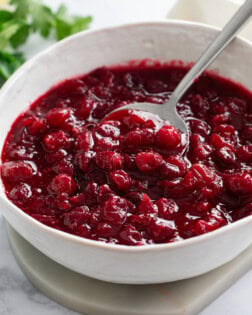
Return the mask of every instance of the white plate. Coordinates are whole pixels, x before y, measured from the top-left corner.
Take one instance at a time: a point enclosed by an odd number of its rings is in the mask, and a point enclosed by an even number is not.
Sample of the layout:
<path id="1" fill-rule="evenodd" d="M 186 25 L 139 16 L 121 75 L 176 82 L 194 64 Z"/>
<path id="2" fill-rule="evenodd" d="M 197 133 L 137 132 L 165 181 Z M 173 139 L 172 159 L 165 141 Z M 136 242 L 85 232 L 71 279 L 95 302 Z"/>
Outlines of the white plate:
<path id="1" fill-rule="evenodd" d="M 231 262 L 219 268 L 204 275 L 191 279 L 159 285 L 125 285 L 108 283 L 89 278 L 69 270 L 51 260 L 37 250 L 26 241 L 8 225 L 8 234 L 12 249 L 22 269 L 35 286 L 52 299 L 61 304 L 78 312 L 93 315 L 179 315 L 197 314 L 207 305 L 250 269 L 252 265 L 252 246 Z"/>

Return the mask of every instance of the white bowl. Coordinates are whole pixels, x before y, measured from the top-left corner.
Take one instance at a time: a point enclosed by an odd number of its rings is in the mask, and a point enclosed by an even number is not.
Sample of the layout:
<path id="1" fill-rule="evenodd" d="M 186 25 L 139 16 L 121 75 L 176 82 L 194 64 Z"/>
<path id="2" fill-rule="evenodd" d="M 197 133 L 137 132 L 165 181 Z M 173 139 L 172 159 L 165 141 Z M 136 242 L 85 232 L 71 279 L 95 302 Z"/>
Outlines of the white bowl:
<path id="1" fill-rule="evenodd" d="M 172 244 L 165 244 L 136 247 L 108 244 L 77 237 L 48 227 L 33 219 L 18 208 L 6 198 L 2 183 L 0 183 L 0 204 L 2 213 L 8 222 L 28 241 L 42 252 L 57 262 L 73 270 L 85 275 L 106 281 L 137 284 L 167 282 L 196 276 L 209 271 L 229 261 L 252 244 L 252 215 L 237 222 L 210 233 Z M 28 62 L 16 72 L 0 91 L 0 124 L 1 128 L 0 145 L 1 150 L 8 131 L 15 118 L 27 108 L 29 104 L 55 84 L 66 78 L 84 74 L 97 67 L 105 65 L 121 64 L 129 60 L 151 58 L 166 61 L 177 59 L 187 62 L 195 61 L 209 43 L 218 33 L 217 29 L 198 24 L 173 21 L 134 24 L 80 33 L 51 47 Z M 237 38 L 214 63 L 212 69 L 218 70 L 220 74 L 238 81 L 250 89 L 252 88 L 252 45 L 247 41 Z"/>

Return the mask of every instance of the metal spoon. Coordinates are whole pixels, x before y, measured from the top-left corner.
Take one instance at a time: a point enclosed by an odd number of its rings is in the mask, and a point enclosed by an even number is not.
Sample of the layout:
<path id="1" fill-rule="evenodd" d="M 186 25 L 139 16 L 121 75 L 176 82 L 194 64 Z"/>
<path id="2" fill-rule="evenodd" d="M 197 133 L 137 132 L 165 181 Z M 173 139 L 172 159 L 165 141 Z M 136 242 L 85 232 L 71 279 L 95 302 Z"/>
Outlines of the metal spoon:
<path id="1" fill-rule="evenodd" d="M 184 133 L 189 132 L 184 121 L 177 112 L 176 105 L 184 94 L 193 83 L 208 66 L 231 41 L 235 36 L 236 34 L 252 15 L 252 0 L 247 0 L 240 8 L 215 39 L 209 46 L 190 70 L 184 77 L 173 92 L 169 100 L 164 105 L 160 105 L 144 102 L 135 102 L 116 109 L 113 112 L 120 110 L 133 109 L 150 112 L 157 115 L 161 118 L 170 122 L 174 126 Z"/>

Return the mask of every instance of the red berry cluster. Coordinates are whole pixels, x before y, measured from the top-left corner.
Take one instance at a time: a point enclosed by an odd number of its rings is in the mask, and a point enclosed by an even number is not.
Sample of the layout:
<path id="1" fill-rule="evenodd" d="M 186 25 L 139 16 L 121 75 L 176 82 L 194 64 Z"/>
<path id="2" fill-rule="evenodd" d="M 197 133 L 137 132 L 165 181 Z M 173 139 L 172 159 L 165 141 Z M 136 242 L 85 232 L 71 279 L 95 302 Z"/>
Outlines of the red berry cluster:
<path id="1" fill-rule="evenodd" d="M 106 242 L 129 245 L 137 245 L 172 242 L 209 232 L 244 217 L 252 214 L 252 95 L 240 86 L 222 78 L 211 75 L 203 75 L 187 93 L 178 105 L 178 111 L 187 123 L 190 132 L 188 137 L 169 124 L 153 114 L 133 110 L 116 112 L 104 119 L 113 109 L 134 101 L 155 103 L 159 106 L 166 101 L 186 70 L 180 67 L 158 66 L 148 67 L 141 66 L 134 68 L 121 67 L 112 69 L 102 68 L 80 78 L 65 81 L 37 100 L 24 114 L 20 115 L 14 123 L 6 140 L 2 156 L 1 173 L 7 196 L 16 205 L 34 218 L 47 225 L 79 236 Z"/>

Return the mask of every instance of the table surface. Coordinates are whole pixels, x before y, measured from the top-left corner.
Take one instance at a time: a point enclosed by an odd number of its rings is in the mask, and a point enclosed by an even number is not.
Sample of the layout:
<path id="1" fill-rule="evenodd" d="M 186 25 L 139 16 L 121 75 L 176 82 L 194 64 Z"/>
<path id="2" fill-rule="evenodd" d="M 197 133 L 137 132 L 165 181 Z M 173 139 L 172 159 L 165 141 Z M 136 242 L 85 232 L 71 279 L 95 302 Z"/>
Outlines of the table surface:
<path id="1" fill-rule="evenodd" d="M 72 315 L 76 314 L 50 300 L 38 291 L 24 276 L 16 262 L 10 249 L 5 228 L 3 219 L 0 214 L 0 250 L 1 254 L 0 265 L 0 315 L 14 315 L 33 314 L 40 315 L 44 314 L 51 315 Z M 83 14 L 90 14 L 94 16 L 94 21 L 91 28 L 97 28 L 101 27 L 136 21 L 155 20 L 165 18 L 169 10 L 176 0 L 129 0 L 125 1 L 121 0 L 55 0 L 54 1 L 46 0 L 45 2 L 56 8 L 60 3 L 64 2 L 69 8 L 72 13 Z M 200 315 L 211 315 L 215 314 L 230 315 L 252 315 L 252 309 L 251 295 L 252 291 L 252 270 L 242 278 L 204 310 Z M 49 45 L 49 42 L 44 42 L 35 37 L 31 39 L 25 52 L 27 56 L 31 56 L 39 50 Z"/>

